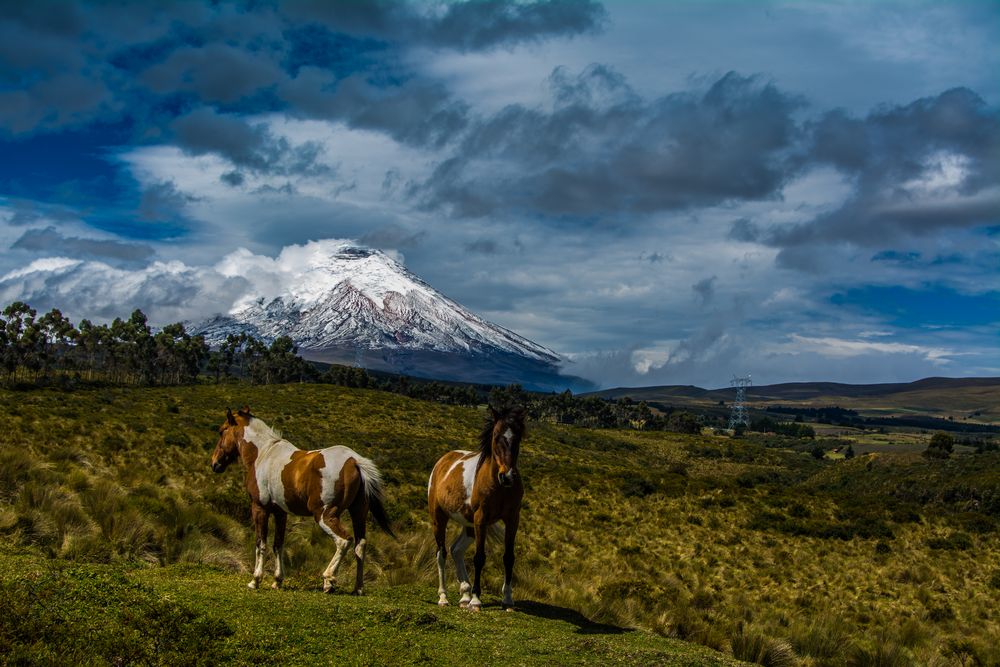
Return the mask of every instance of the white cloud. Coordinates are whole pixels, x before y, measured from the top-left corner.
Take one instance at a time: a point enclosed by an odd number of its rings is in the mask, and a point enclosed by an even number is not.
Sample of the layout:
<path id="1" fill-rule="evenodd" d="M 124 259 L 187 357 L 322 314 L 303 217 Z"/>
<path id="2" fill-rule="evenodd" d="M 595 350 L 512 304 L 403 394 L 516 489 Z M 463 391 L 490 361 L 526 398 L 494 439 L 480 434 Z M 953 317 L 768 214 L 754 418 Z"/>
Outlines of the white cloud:
<path id="1" fill-rule="evenodd" d="M 868 340 L 854 340 L 829 337 L 812 337 L 793 334 L 789 338 L 794 342 L 787 348 L 791 351 L 803 351 L 816 352 L 826 357 L 835 359 L 849 357 L 857 357 L 873 353 L 888 354 L 901 354 L 916 355 L 937 364 L 945 364 L 958 355 L 957 351 L 944 348 L 894 342 L 875 342 Z"/>

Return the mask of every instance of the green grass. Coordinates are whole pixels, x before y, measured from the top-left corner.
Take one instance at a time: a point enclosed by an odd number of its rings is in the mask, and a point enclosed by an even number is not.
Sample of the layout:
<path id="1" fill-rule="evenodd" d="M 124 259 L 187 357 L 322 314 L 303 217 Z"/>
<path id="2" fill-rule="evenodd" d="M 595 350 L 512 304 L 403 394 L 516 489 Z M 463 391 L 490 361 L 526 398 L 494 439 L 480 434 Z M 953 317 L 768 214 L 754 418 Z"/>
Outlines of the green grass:
<path id="1" fill-rule="evenodd" d="M 514 664 L 582 662 L 658 664 L 738 654 L 768 664 L 830 665 L 898 660 L 905 664 L 1000 663 L 1000 612 L 994 603 L 1000 574 L 1000 453 L 927 460 L 886 439 L 886 451 L 833 462 L 759 441 L 653 432 L 588 430 L 546 423 L 531 423 L 520 461 L 527 488 L 515 569 L 515 597 L 523 611 L 499 613 L 500 549 L 493 543 L 483 581 L 487 610 L 478 618 L 436 606 L 434 548 L 426 515 L 426 478 L 437 457 L 449 449 L 472 448 L 484 411 L 418 401 L 386 393 L 320 385 L 224 386 L 0 393 L 0 541 L 22 550 L 2 557 L 7 599 L 22 599 L 33 571 L 91 572 L 115 591 L 136 584 L 144 606 L 163 601 L 193 654 L 201 655 L 199 636 L 207 632 L 215 655 L 238 662 L 290 652 L 358 648 L 357 636 L 375 638 L 359 662 L 427 656 L 432 663 L 465 662 L 465 645 L 500 663 L 503 651 L 514 652 Z M 376 460 L 387 482 L 387 508 L 401 539 L 371 532 L 365 599 L 321 595 L 319 574 L 332 554 L 330 540 L 307 519 L 289 520 L 287 592 L 245 590 L 252 540 L 239 465 L 220 476 L 210 472 L 209 457 L 226 407 L 245 404 L 301 448 L 345 444 Z M 140 648 L 171 639 L 130 635 L 130 620 L 107 606 L 94 616 Z M 19 638 L 14 655 L 75 645 L 69 640 L 48 645 Z M 271 623 L 278 629 L 251 639 L 251 629 Z M 85 580 L 70 573 L 67 590 Z"/>
<path id="2" fill-rule="evenodd" d="M 250 591 L 244 586 L 246 577 L 206 566 L 174 565 L 153 569 L 118 564 L 114 566 L 47 561 L 30 553 L 4 551 L 0 553 L 0 586 L 7 612 L 0 617 L 0 654 L 5 664 L 275 664 L 408 665 L 465 663 L 519 665 L 545 664 L 576 665 L 725 665 L 733 662 L 705 648 L 643 632 L 594 623 L 573 611 L 540 603 L 524 602 L 515 613 L 506 612 L 497 605 L 487 605 L 481 613 L 437 606 L 422 585 L 382 587 L 361 598 L 343 594 L 326 595 L 314 587 L 293 587 L 280 591 Z"/>

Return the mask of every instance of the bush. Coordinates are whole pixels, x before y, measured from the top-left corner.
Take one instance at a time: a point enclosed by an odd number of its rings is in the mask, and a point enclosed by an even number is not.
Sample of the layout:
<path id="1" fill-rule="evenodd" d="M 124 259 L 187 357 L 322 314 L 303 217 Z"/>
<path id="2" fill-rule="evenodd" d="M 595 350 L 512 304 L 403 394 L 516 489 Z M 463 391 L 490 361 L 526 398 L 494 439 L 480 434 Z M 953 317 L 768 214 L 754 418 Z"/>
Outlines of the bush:
<path id="1" fill-rule="evenodd" d="M 931 439 L 927 449 L 924 453 L 924 456 L 931 458 L 945 459 L 950 457 L 954 447 L 954 438 L 949 434 L 940 432 L 934 434 Z"/>

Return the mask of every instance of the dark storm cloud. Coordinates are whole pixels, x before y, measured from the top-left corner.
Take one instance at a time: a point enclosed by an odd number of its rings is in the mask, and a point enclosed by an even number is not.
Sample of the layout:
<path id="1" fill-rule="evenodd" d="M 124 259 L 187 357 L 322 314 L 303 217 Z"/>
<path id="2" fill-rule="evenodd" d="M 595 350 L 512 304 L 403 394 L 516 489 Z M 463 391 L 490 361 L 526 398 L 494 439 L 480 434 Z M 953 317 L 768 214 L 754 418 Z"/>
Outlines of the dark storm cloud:
<path id="1" fill-rule="evenodd" d="M 337 31 L 362 34 L 392 41 L 400 41 L 432 47 L 471 51 L 510 46 L 555 37 L 567 37 L 599 30 L 606 20 L 606 12 L 600 4 L 591 0 L 535 0 L 531 2 L 516 3 L 503 0 L 478 0 L 445 4 L 443 11 L 429 12 L 417 5 L 386 0 L 375 0 L 368 2 L 333 3 L 322 0 L 290 0 L 282 4 L 289 15 L 319 22 Z"/>
<path id="2" fill-rule="evenodd" d="M 418 46 L 466 51 L 499 47 L 598 30 L 605 18 L 603 7 L 590 0 L 539 0 L 525 3 L 494 0 L 476 0 L 430 8 L 414 2 L 321 2 L 182 4 L 1 3 L 0 10 L 0 106 L 0 131 L 15 135 L 114 119 L 149 124 L 149 119 L 169 119 L 199 103 L 241 111 L 284 110 L 322 118 L 336 118 L 381 130 L 398 127 L 403 113 L 427 114 L 431 96 L 441 96 L 441 90 L 416 81 L 400 87 L 396 94 L 377 95 L 355 82 L 339 87 L 337 81 L 360 71 L 380 80 L 378 87 L 391 88 L 413 76 L 407 71 L 393 72 L 394 52 Z M 420 118 L 408 122 L 409 129 L 389 132 L 411 142 L 426 141 L 413 127 Z M 309 86 L 316 84 L 338 89 L 338 95 L 309 97 Z M 348 111 L 353 103 L 370 99 L 360 112 Z M 383 105 L 398 107 L 399 115 L 374 108 Z M 278 87 L 286 93 L 280 101 L 271 95 Z M 431 113 L 431 126 L 445 120 Z"/>
<path id="3" fill-rule="evenodd" d="M 750 220 L 746 218 L 740 218 L 732 223 L 729 231 L 727 237 L 732 240 L 743 242 L 754 242 L 758 240 L 759 236 L 759 231 L 756 225 Z"/>
<path id="4" fill-rule="evenodd" d="M 701 280 L 692 285 L 692 289 L 699 299 L 702 305 L 708 305 L 714 297 L 715 291 L 715 283 L 718 276 L 712 276 Z"/>
<path id="5" fill-rule="evenodd" d="M 213 103 L 230 103 L 235 102 L 281 80 L 283 76 L 282 69 L 265 54 L 253 52 L 225 44 L 210 44 L 203 47 L 187 47 L 176 50 L 164 61 L 149 68 L 141 76 L 141 80 L 155 92 L 163 94 L 181 91 L 192 91 L 203 101 Z"/>
<path id="6" fill-rule="evenodd" d="M 323 149 L 319 143 L 309 142 L 294 146 L 285 138 L 275 136 L 262 124 L 252 124 L 237 116 L 220 114 L 210 108 L 202 107 L 174 121 L 172 126 L 178 145 L 189 153 L 197 155 L 209 153 L 217 154 L 225 158 L 238 168 L 260 173 L 283 175 L 313 176 L 330 172 L 329 168 L 317 162 Z M 237 177 L 230 174 L 225 181 L 231 185 L 239 184 Z"/>
<path id="7" fill-rule="evenodd" d="M 813 268 L 812 256 L 837 243 L 869 247 L 884 246 L 899 238 L 925 236 L 951 229 L 979 227 L 994 224 L 1000 217 L 1000 114 L 972 91 L 958 88 L 902 106 L 880 108 L 864 118 L 853 118 L 840 111 L 828 113 L 812 125 L 809 158 L 815 164 L 830 164 L 855 180 L 854 193 L 841 207 L 802 224 L 772 230 L 760 236 L 765 243 L 783 249 L 778 258 L 779 265 L 794 268 Z"/>
<path id="8" fill-rule="evenodd" d="M 181 192 L 171 180 L 151 185 L 144 190 L 141 195 L 137 212 L 139 219 L 151 222 L 171 222 L 183 220 L 184 216 L 183 212 L 185 207 L 195 199 Z"/>
<path id="9" fill-rule="evenodd" d="M 140 262 L 149 259 L 155 252 L 149 245 L 115 241 L 65 236 L 52 227 L 27 230 L 11 247 L 12 249 L 45 252 L 51 255 L 63 255 L 73 257 L 84 257 L 120 260 L 128 262 Z"/>
<path id="10" fill-rule="evenodd" d="M 798 168 L 792 157 L 799 131 L 792 115 L 802 102 L 761 79 L 730 73 L 712 83 L 704 93 L 680 93 L 649 101 L 638 96 L 618 73 L 598 64 L 573 77 L 557 69 L 550 78 L 553 100 L 552 112 L 512 105 L 470 127 L 454 155 L 440 163 L 431 178 L 415 190 L 430 208 L 442 208 L 463 216 L 484 216 L 500 211 L 535 211 L 551 217 L 584 218 L 622 212 L 639 214 L 712 205 L 734 200 L 756 200 L 775 196 Z"/>
<path id="11" fill-rule="evenodd" d="M 417 79 L 389 87 L 374 85 L 361 76 L 352 76 L 338 82 L 330 72 L 311 67 L 301 69 L 297 77 L 282 84 L 277 90 L 278 97 L 288 103 L 295 114 L 306 117 L 344 122 L 354 128 L 384 132 L 400 143 L 418 146 L 440 147 L 458 135 L 468 123 L 468 105 L 455 99 L 440 82 Z"/>

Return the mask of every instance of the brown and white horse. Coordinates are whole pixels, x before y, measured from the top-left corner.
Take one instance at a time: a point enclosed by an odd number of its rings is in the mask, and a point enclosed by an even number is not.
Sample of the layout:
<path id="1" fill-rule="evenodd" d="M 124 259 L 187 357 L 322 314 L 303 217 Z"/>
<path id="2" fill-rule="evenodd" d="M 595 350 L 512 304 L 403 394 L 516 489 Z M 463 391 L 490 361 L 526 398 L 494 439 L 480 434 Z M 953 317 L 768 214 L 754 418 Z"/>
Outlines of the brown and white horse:
<path id="1" fill-rule="evenodd" d="M 489 526 L 502 520 L 504 524 L 504 564 L 503 607 L 513 610 L 512 583 L 515 538 L 518 527 L 523 485 L 517 466 L 520 443 L 525 432 L 523 408 L 518 407 L 502 411 L 490 410 L 490 417 L 481 434 L 479 452 L 451 451 L 439 459 L 430 476 L 428 487 L 429 510 L 437 546 L 437 562 L 439 581 L 439 605 L 448 605 L 445 585 L 446 531 L 449 520 L 455 520 L 463 529 L 451 546 L 461 595 L 460 606 L 477 611 L 481 608 L 481 574 L 485 559 L 485 543 Z M 473 538 L 476 542 L 474 584 L 470 586 L 464 559 L 465 552 Z"/>
<path id="2" fill-rule="evenodd" d="M 336 582 L 336 573 L 350 543 L 350 536 L 340 521 L 341 512 L 348 511 L 353 525 L 357 566 L 354 595 L 363 593 L 363 571 L 366 543 L 366 523 L 369 510 L 381 528 L 393 535 L 382 501 L 382 483 L 380 473 L 372 461 L 343 446 L 336 446 L 314 451 L 299 450 L 261 420 L 252 415 L 246 405 L 235 414 L 227 408 L 226 418 L 219 430 L 219 440 L 212 457 L 212 470 L 221 474 L 234 459 L 241 459 L 245 472 L 245 485 L 251 499 L 252 522 L 256 531 L 255 568 L 249 588 L 257 589 L 262 579 L 269 517 L 273 514 L 275 518 L 274 554 L 276 559 L 273 588 L 280 588 L 284 579 L 283 552 L 287 515 L 313 516 L 321 528 L 332 537 L 335 544 L 335 554 L 323 574 L 324 592 L 330 592 Z"/>

